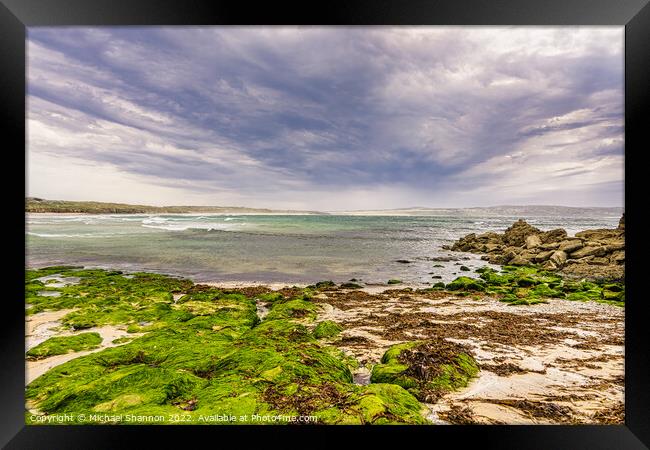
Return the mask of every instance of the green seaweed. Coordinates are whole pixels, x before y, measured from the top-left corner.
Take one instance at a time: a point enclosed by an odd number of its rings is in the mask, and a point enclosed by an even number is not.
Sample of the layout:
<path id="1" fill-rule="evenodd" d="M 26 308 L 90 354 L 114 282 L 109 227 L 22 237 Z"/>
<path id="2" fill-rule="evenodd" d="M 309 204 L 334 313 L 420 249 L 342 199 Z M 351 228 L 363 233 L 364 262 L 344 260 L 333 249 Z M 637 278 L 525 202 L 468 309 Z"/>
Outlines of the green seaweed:
<path id="1" fill-rule="evenodd" d="M 334 337 L 338 334 L 344 329 L 334 321 L 327 320 L 319 323 L 317 325 L 314 329 L 313 332 L 314 337 L 318 339 Z"/>
<path id="2" fill-rule="evenodd" d="M 458 277 L 446 286 L 446 290 L 455 291 L 459 296 L 465 292 L 481 292 L 498 297 L 501 301 L 514 305 L 543 303 L 550 299 L 555 298 L 579 301 L 593 301 L 623 306 L 625 298 L 624 284 L 601 281 L 581 281 L 564 279 L 556 273 L 543 270 L 534 266 L 504 266 L 500 272 L 488 267 L 482 267 L 475 271 L 481 275 L 479 280 L 467 277 Z"/>
<path id="3" fill-rule="evenodd" d="M 25 353 L 28 360 L 35 360 L 71 352 L 75 352 L 97 348 L 101 344 L 102 339 L 98 332 L 92 332 L 90 333 L 82 333 L 70 336 L 52 337 L 30 349 Z"/>
<path id="4" fill-rule="evenodd" d="M 466 291 L 481 291 L 485 290 L 485 286 L 484 281 L 473 278 L 462 276 L 457 278 L 450 283 L 446 285 L 446 288 L 451 291 L 459 291 L 457 290 Z"/>
<path id="5" fill-rule="evenodd" d="M 26 388 L 26 397 L 32 409 L 26 420 L 31 424 L 43 423 L 42 418 L 60 414 L 85 415 L 85 419 L 66 423 L 106 423 L 105 415 L 143 417 L 160 415 L 166 424 L 179 423 L 172 418 L 181 414 L 192 424 L 229 422 L 201 422 L 200 418 L 214 415 L 237 416 L 238 423 L 259 423 L 253 415 L 308 415 L 323 423 L 426 423 L 420 403 L 403 388 L 393 385 L 358 386 L 353 383 L 350 368 L 359 364 L 334 347 L 321 344 L 317 338 L 337 331 L 338 324 L 321 322 L 312 331 L 305 325 L 315 321 L 319 308 L 310 299 L 310 289 L 288 299 L 278 293 L 258 295 L 254 298 L 213 288 L 194 286 L 190 281 L 159 275 L 137 273 L 128 279 L 114 271 L 65 269 L 65 274 L 82 278 L 78 284 L 60 288 L 61 297 L 46 297 L 38 303 L 40 310 L 74 308 L 62 321 L 65 326 L 75 329 L 104 324 L 126 325 L 129 331 L 145 334 L 118 340 L 121 345 L 77 358 L 55 367 L 31 382 Z M 256 309 L 256 298 L 268 302 L 270 310 L 264 321 L 260 323 Z M 33 285 L 26 296 L 42 288 L 32 277 L 26 282 Z M 62 268 L 38 273 L 61 274 Z M 172 293 L 183 294 L 175 303 Z"/>
<path id="6" fill-rule="evenodd" d="M 391 383 L 403 387 L 421 401 L 430 401 L 437 398 L 443 394 L 466 386 L 469 382 L 479 371 L 476 361 L 462 346 L 442 340 L 438 342 L 416 341 L 393 345 L 383 356 L 381 362 L 373 367 L 371 378 L 371 383 Z"/>

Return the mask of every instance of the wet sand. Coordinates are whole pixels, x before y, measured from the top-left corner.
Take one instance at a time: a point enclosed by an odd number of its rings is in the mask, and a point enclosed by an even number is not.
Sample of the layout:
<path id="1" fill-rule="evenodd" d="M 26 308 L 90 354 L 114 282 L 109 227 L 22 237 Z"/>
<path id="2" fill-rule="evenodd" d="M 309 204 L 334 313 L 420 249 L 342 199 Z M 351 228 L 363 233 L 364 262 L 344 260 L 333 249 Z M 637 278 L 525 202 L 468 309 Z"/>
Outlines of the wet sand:
<path id="1" fill-rule="evenodd" d="M 126 337 L 134 338 L 142 335 L 142 333 L 127 333 L 126 326 L 106 326 L 90 328 L 73 332 L 61 329 L 60 320 L 74 309 L 69 309 L 54 311 L 46 311 L 26 317 L 26 351 L 52 337 L 59 336 L 70 336 L 83 333 L 98 332 L 102 339 L 101 345 L 94 349 L 51 356 L 43 359 L 26 361 L 25 386 L 49 370 L 59 365 L 76 358 L 100 351 L 106 348 L 122 345 L 112 342 L 116 339 Z"/>

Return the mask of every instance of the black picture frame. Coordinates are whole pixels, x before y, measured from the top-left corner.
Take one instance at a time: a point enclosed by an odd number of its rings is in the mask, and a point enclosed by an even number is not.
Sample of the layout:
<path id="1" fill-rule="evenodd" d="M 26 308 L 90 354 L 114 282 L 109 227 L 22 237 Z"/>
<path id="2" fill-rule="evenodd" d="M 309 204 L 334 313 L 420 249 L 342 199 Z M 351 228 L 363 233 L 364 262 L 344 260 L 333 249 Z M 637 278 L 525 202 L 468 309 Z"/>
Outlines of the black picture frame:
<path id="1" fill-rule="evenodd" d="M 422 442 L 437 446 L 447 442 L 462 443 L 471 438 L 480 448 L 523 449 L 598 449 L 647 448 L 650 444 L 650 353 L 647 348 L 647 311 L 643 294 L 642 259 L 643 223 L 641 219 L 644 203 L 643 153 L 648 148 L 647 121 L 650 116 L 650 6 L 647 0 L 412 0 L 408 2 L 391 0 L 308 2 L 284 6 L 275 2 L 255 2 L 228 0 L 129 0 L 0 0 L 0 115 L 4 140 L 15 144 L 5 147 L 5 173 L 18 176 L 5 187 L 5 221 L 10 224 L 5 235 L 6 284 L 4 294 L 5 322 L 2 328 L 0 378 L 2 413 L 0 424 L 0 444 L 12 449 L 35 448 L 128 448 L 139 439 L 160 440 L 178 445 L 191 442 L 197 445 L 198 427 L 26 426 L 24 411 L 24 313 L 22 304 L 24 267 L 16 263 L 25 257 L 24 248 L 13 233 L 24 232 L 24 195 L 18 192 L 18 182 L 26 181 L 20 169 L 26 161 L 21 149 L 25 149 L 25 27 L 79 25 L 231 25 L 236 24 L 377 25 L 625 25 L 625 199 L 630 202 L 635 193 L 641 193 L 641 200 L 626 211 L 627 259 L 626 277 L 625 426 L 536 426 L 326 427 L 327 435 L 334 431 L 342 440 L 362 432 L 362 439 L 396 437 L 408 445 Z M 239 445 L 251 445 L 252 439 L 281 443 L 280 439 L 310 446 L 319 442 L 307 438 L 313 427 L 220 427 L 202 427 L 201 433 L 210 433 L 215 445 L 225 444 L 226 437 L 235 438 Z M 337 445 L 332 437 L 329 445 Z"/>

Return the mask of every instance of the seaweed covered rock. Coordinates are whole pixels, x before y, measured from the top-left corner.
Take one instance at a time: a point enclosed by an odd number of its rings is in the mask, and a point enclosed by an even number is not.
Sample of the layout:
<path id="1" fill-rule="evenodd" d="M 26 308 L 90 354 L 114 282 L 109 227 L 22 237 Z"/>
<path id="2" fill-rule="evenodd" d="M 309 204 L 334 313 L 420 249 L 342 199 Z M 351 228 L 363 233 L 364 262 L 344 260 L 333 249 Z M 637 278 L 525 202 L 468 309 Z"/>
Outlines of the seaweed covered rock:
<path id="1" fill-rule="evenodd" d="M 552 298 L 584 301 L 588 300 L 609 303 L 622 306 L 625 300 L 625 294 L 624 283 L 614 282 L 579 280 L 580 281 L 566 279 L 556 272 L 531 267 L 513 266 L 504 266 L 502 270 L 498 271 L 488 267 L 477 269 L 481 279 L 465 277 L 460 277 L 448 284 L 445 288 L 451 291 L 458 291 L 473 292 L 495 296 L 504 302 L 514 305 L 543 303 Z"/>
<path id="2" fill-rule="evenodd" d="M 27 359 L 33 360 L 40 359 L 56 355 L 93 349 L 98 347 L 102 343 L 102 339 L 99 333 L 93 332 L 91 333 L 82 333 L 70 336 L 52 337 L 32 348 L 26 352 Z"/>
<path id="3" fill-rule="evenodd" d="M 362 386 L 354 384 L 350 368 L 356 363 L 336 348 L 322 344 L 310 330 L 319 308 L 310 301 L 308 290 L 279 296 L 268 292 L 259 294 L 269 305 L 270 310 L 264 321 L 260 322 L 255 298 L 236 292 L 225 292 L 215 287 L 194 285 L 186 280 L 141 273 L 127 278 L 115 272 L 57 269 L 27 272 L 26 301 L 34 301 L 40 310 L 76 307 L 62 321 L 73 329 L 80 324 L 91 326 L 107 323 L 125 325 L 143 334 L 113 347 L 74 359 L 55 367 L 31 382 L 26 388 L 26 398 L 30 406 L 29 423 L 39 423 L 37 415 L 85 414 L 85 423 L 104 423 L 105 419 L 92 419 L 98 414 L 145 416 L 158 415 L 167 418 L 162 423 L 177 423 L 172 419 L 182 413 L 186 424 L 201 423 L 200 417 L 243 417 L 242 423 L 257 423 L 252 416 L 311 416 L 320 423 L 427 423 L 418 401 L 401 387 L 392 385 Z M 43 288 L 42 276 L 53 274 L 77 276 L 81 282 L 60 289 L 61 296 L 37 298 L 37 291 Z M 339 325 L 322 322 L 318 333 L 331 334 Z"/>
<path id="4" fill-rule="evenodd" d="M 374 365 L 371 377 L 371 383 L 389 383 L 396 384 L 404 388 L 422 402 L 434 402 L 445 393 L 458 389 L 467 385 L 470 379 L 478 373 L 479 368 L 470 351 L 466 346 L 442 339 L 435 341 L 416 341 L 392 346 L 383 356 L 380 364 Z"/>
<path id="5" fill-rule="evenodd" d="M 484 283 L 480 280 L 464 276 L 462 276 L 457 278 L 445 286 L 447 289 L 453 291 L 483 291 L 485 288 Z"/>
<path id="6" fill-rule="evenodd" d="M 329 338 L 337 335 L 344 329 L 334 321 L 327 320 L 319 323 L 317 325 L 314 329 L 313 332 L 314 337 L 318 339 Z"/>

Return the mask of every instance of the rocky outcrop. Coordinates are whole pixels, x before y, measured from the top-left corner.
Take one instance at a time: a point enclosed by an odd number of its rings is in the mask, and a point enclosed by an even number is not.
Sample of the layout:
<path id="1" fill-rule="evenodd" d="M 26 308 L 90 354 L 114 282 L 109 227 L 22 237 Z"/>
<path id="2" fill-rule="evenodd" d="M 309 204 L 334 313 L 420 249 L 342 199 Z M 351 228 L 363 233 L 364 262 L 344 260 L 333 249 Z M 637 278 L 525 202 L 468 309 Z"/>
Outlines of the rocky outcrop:
<path id="1" fill-rule="evenodd" d="M 558 229 L 543 231 L 520 219 L 501 234 L 490 232 L 479 234 L 472 233 L 463 237 L 453 244 L 451 250 L 485 254 L 482 258 L 493 264 L 508 265 L 538 265 L 547 270 L 558 271 L 583 278 L 624 280 L 625 246 L 624 214 L 616 229 L 602 229 L 588 230 L 576 233 L 574 237 L 569 237 L 564 229 Z"/>

